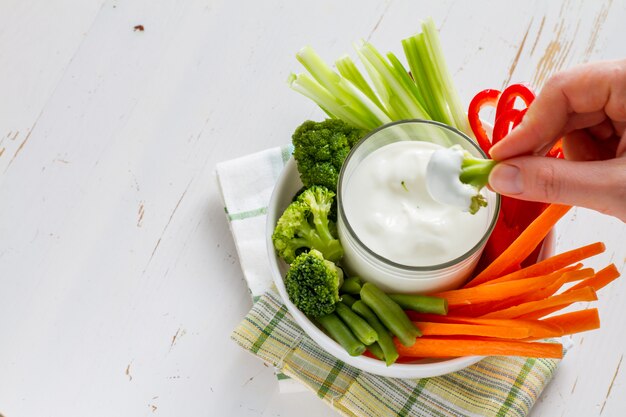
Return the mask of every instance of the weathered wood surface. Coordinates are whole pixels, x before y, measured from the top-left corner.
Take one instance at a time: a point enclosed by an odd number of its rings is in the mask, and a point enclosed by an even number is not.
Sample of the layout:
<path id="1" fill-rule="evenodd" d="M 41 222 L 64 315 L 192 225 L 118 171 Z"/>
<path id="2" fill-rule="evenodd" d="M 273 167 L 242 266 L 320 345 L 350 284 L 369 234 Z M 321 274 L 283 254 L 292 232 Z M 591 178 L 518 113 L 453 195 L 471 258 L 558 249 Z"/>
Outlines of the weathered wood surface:
<path id="1" fill-rule="evenodd" d="M 311 44 L 329 61 L 350 50 L 352 41 L 366 37 L 382 50 L 401 51 L 399 40 L 415 31 L 421 18 L 432 16 L 439 25 L 446 57 L 465 104 L 480 89 L 525 81 L 539 88 L 553 72 L 582 62 L 624 57 L 626 3 L 618 1 L 439 1 L 267 2 L 108 0 L 6 0 L 0 4 L 0 333 L 0 412 L 7 416 L 260 416 L 328 416 L 336 414 L 310 393 L 280 394 L 271 370 L 229 341 L 229 333 L 251 306 L 218 194 L 214 173 L 215 163 L 289 141 L 292 130 L 304 119 L 323 116 L 311 103 L 285 87 L 287 74 L 300 68 L 293 55 L 302 45 Z M 602 330 L 575 337 L 575 344 L 531 415 L 536 416 L 624 416 L 626 373 L 621 365 L 625 350 L 626 284 L 619 281 L 601 295 Z M 609 251 L 590 263 L 594 268 L 613 261 L 624 270 L 626 226 L 620 221 L 578 208 L 559 225 L 558 251 L 602 239 Z"/>

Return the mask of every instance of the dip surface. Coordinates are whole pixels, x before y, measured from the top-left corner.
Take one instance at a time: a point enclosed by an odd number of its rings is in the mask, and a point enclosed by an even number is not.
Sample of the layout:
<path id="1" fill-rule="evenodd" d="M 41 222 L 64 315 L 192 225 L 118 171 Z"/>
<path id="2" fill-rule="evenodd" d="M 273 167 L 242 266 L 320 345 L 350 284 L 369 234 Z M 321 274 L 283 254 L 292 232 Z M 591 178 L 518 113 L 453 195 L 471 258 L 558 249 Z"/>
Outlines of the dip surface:
<path id="1" fill-rule="evenodd" d="M 488 227 L 488 210 L 479 210 L 474 216 L 455 207 L 439 203 L 431 198 L 426 186 L 426 168 L 433 152 L 444 147 L 432 143 L 420 141 L 402 141 L 386 145 L 374 151 L 360 162 L 346 183 L 341 202 L 346 218 L 359 240 L 372 251 L 390 261 L 407 266 L 429 266 L 441 264 L 460 257 L 474 247 L 483 236 Z"/>

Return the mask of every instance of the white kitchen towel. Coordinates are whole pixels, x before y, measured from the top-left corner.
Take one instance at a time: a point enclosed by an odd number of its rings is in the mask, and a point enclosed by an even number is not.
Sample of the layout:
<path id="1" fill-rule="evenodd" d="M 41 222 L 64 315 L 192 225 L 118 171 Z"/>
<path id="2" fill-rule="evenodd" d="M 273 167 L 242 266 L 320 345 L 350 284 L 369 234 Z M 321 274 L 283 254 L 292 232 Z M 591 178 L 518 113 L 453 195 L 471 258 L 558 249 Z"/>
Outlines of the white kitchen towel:
<path id="1" fill-rule="evenodd" d="M 293 149 L 291 145 L 277 147 L 218 164 L 216 168 L 217 177 L 224 203 L 224 207 L 231 229 L 243 272 L 253 299 L 257 299 L 271 287 L 272 279 L 266 242 L 266 215 L 269 202 L 277 180 L 286 163 L 291 156 Z"/>
<path id="2" fill-rule="evenodd" d="M 216 173 L 222 196 L 224 206 L 240 261 L 241 267 L 253 301 L 257 300 L 273 285 L 266 242 L 266 215 L 269 202 L 277 180 L 293 151 L 293 146 L 289 144 L 281 147 L 276 147 L 220 163 L 216 167 Z M 280 393 L 307 391 L 306 387 L 280 372 L 276 371 Z"/>

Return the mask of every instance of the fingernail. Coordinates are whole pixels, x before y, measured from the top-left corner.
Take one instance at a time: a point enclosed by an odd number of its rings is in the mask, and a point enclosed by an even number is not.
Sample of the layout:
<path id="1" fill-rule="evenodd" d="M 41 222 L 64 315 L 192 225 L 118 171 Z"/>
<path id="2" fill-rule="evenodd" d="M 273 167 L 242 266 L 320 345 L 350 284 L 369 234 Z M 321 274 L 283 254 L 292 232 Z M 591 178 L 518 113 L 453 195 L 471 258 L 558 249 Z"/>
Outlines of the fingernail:
<path id="1" fill-rule="evenodd" d="M 520 170 L 518 167 L 504 163 L 500 163 L 495 166 L 492 171 L 489 178 L 489 183 L 493 190 L 502 194 L 513 195 L 523 193 L 523 184 Z"/>

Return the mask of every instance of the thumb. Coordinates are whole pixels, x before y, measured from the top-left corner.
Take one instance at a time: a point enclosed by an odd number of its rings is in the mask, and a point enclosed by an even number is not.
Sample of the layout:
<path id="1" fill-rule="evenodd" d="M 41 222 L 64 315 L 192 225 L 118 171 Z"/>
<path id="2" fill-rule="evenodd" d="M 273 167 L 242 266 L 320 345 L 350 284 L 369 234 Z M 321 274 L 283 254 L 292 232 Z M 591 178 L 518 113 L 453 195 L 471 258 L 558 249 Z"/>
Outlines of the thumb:
<path id="1" fill-rule="evenodd" d="M 489 178 L 489 185 L 495 192 L 524 200 L 538 201 L 586 207 L 621 218 L 626 222 L 626 158 L 619 158 L 602 161 L 588 161 L 582 162 L 534 156 L 526 156 L 505 160 L 494 167 Z"/>

